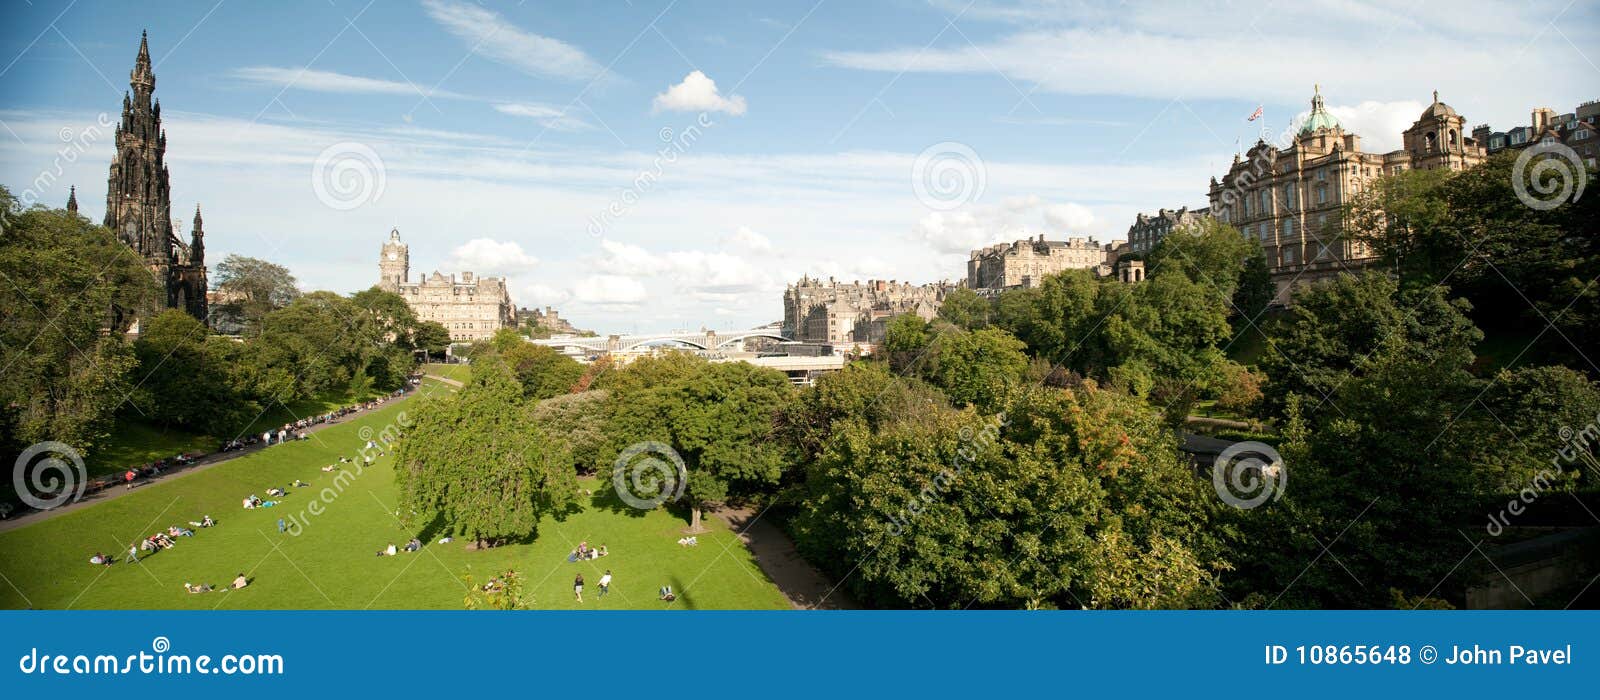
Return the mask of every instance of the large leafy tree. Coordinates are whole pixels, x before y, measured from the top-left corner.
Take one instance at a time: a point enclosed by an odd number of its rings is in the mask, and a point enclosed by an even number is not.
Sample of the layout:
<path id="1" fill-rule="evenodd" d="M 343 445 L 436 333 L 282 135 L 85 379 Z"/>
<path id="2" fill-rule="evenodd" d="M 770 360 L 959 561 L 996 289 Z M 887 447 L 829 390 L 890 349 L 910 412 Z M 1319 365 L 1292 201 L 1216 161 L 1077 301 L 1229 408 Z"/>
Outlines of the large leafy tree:
<path id="1" fill-rule="evenodd" d="M 643 442 L 659 442 L 669 447 L 683 460 L 687 473 L 685 496 L 689 501 L 692 532 L 701 529 L 702 508 L 736 497 L 754 495 L 777 485 L 792 458 L 791 449 L 778 438 L 776 417 L 794 398 L 795 390 L 783 373 L 739 362 L 711 363 L 679 352 L 663 358 L 644 358 L 615 374 L 619 379 L 608 383 L 611 390 L 607 421 L 613 455 Z M 613 467 L 626 470 L 637 465 L 620 464 Z"/>
<path id="2" fill-rule="evenodd" d="M 228 333 L 258 333 L 263 319 L 272 311 L 286 307 L 300 295 L 295 278 L 286 267 L 260 259 L 231 254 L 215 267 L 215 283 L 222 302 L 212 311 L 213 323 L 219 330 Z"/>
<path id="3" fill-rule="evenodd" d="M 231 365 L 220 351 L 233 342 L 225 340 L 210 342 L 205 325 L 183 311 L 174 309 L 163 312 L 144 323 L 134 347 L 139 363 L 136 375 L 138 387 L 131 399 L 141 415 L 159 424 L 210 435 L 230 434 L 260 412 L 259 406 L 242 395 L 229 376 Z"/>
<path id="4" fill-rule="evenodd" d="M 569 452 L 578 471 L 586 473 L 600 472 L 607 464 L 603 461 L 607 453 L 606 418 L 606 406 L 609 394 L 605 389 L 560 395 L 539 401 L 531 409 L 532 422 L 550 439 L 559 444 Z"/>
<path id="5" fill-rule="evenodd" d="M 1212 605 L 1215 572 L 1226 567 L 1206 532 L 1214 506 L 1191 475 L 1169 435 L 1141 402 L 1087 383 L 1073 391 L 1032 388 L 1014 393 L 1002 414 L 994 416 L 943 407 L 925 409 L 915 419 L 884 424 L 874 429 L 861 422 L 839 422 L 820 456 L 794 527 L 801 551 L 839 576 L 854 570 L 848 583 L 859 597 L 881 605 L 953 607 L 984 606 L 1206 607 Z"/>
<path id="6" fill-rule="evenodd" d="M 1466 366 L 1473 359 L 1473 348 L 1483 336 L 1466 316 L 1468 305 L 1462 300 L 1448 300 L 1442 287 L 1431 287 L 1402 291 L 1395 282 L 1382 274 L 1367 273 L 1359 275 L 1341 275 L 1300 290 L 1288 315 L 1268 326 L 1268 346 L 1261 361 L 1268 378 L 1263 391 L 1270 408 L 1281 411 L 1291 393 L 1310 398 L 1313 406 L 1322 404 L 1349 376 L 1360 371 L 1386 343 L 1409 349 L 1413 354 L 1431 356 L 1447 366 Z"/>
<path id="7" fill-rule="evenodd" d="M 162 304 L 162 290 L 140 260 L 108 230 L 64 211 L 39 208 L 17 211 L 10 193 L 0 187 L 0 210 L 5 218 L 0 245 L 0 345 L 0 444 L 8 452 L 42 440 L 60 440 L 87 454 L 103 442 L 109 432 L 115 413 L 134 386 L 128 378 L 137 360 L 123 334 L 139 315 L 152 311 Z"/>
<path id="8" fill-rule="evenodd" d="M 1600 338 L 1600 288 L 1592 281 L 1600 275 L 1600 238 L 1592 234 L 1600 227 L 1600 200 L 1588 195 L 1544 210 L 1525 205 L 1515 188 L 1517 151 L 1493 155 L 1485 164 L 1460 172 L 1440 170 L 1412 171 L 1388 178 L 1353 201 L 1346 219 L 1359 238 L 1373 247 L 1407 287 L 1446 284 L 1472 304 L 1474 320 L 1492 336 L 1521 337 L 1553 325 L 1548 341 L 1533 347 L 1528 359 L 1546 358 L 1589 367 L 1583 356 Z M 1592 183 L 1597 173 L 1576 174 L 1567 163 L 1559 161 L 1569 184 L 1584 176 Z"/>
<path id="9" fill-rule="evenodd" d="M 1025 345 L 1009 333 L 1001 329 L 987 328 L 975 331 L 967 331 L 956 328 L 944 333 L 933 349 L 933 358 L 925 367 L 922 376 L 943 389 L 950 398 L 959 403 L 990 410 L 997 405 L 1010 389 L 1020 383 L 1028 366 L 1028 358 L 1024 353 Z"/>
<path id="10" fill-rule="evenodd" d="M 396 456 L 396 479 L 401 495 L 403 519 L 412 526 L 425 527 L 436 523 L 448 532 L 486 547 L 535 536 L 539 520 L 545 516 L 562 516 L 578 506 L 578 491 L 571 455 L 527 420 L 529 407 L 514 376 L 497 358 L 487 358 L 476 364 L 471 382 L 456 395 L 429 399 L 414 411 L 416 421 Z"/>
<path id="11" fill-rule="evenodd" d="M 586 372 L 583 365 L 551 348 L 520 341 L 499 355 L 510 366 L 522 385 L 526 396 L 533 399 L 545 399 L 565 394 L 572 390 Z"/>
<path id="12" fill-rule="evenodd" d="M 986 327 L 990 322 L 993 311 L 991 302 L 970 289 L 959 287 L 949 292 L 942 301 L 937 316 L 953 324 L 969 330 L 976 330 Z"/>

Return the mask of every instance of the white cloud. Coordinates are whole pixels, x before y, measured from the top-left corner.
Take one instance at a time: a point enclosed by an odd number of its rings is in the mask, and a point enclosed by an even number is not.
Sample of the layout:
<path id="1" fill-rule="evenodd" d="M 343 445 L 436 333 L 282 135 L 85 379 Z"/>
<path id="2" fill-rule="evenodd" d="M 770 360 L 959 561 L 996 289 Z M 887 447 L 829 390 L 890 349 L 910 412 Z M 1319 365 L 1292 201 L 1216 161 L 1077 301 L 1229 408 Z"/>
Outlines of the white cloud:
<path id="1" fill-rule="evenodd" d="M 495 105 L 496 111 L 510 115 L 532 118 L 546 128 L 558 131 L 579 131 L 594 128 L 590 124 L 579 118 L 571 116 L 566 110 L 549 105 L 534 103 L 507 103 Z"/>
<path id="2" fill-rule="evenodd" d="M 520 286 L 514 296 L 514 301 L 521 307 L 558 306 L 572 299 L 572 294 L 566 290 L 539 283 L 531 283 Z"/>
<path id="3" fill-rule="evenodd" d="M 1003 198 L 999 206 L 969 206 L 955 212 L 930 212 L 918 221 L 912 235 L 913 239 L 941 253 L 952 255 L 965 255 L 976 249 L 1000 242 L 1006 242 L 1036 235 L 1041 224 L 1055 232 L 1080 237 L 1090 233 L 1106 233 L 1104 225 L 1091 231 L 1100 221 L 1088 207 L 1077 203 L 1051 203 L 1041 196 L 1029 194 Z"/>
<path id="4" fill-rule="evenodd" d="M 732 234 L 725 239 L 725 243 L 733 247 L 750 253 L 765 254 L 773 252 L 772 241 L 765 236 L 745 226 L 741 226 Z"/>
<path id="5" fill-rule="evenodd" d="M 1069 203 L 1050 205 L 1043 208 L 1043 216 L 1047 225 L 1059 231 L 1068 232 L 1080 232 L 1090 227 L 1095 221 L 1094 215 L 1090 209 L 1079 204 Z"/>
<path id="6" fill-rule="evenodd" d="M 525 253 L 521 245 L 515 242 L 503 242 L 488 238 L 475 238 L 455 248 L 452 252 L 447 266 L 452 269 L 457 269 L 474 272 L 479 275 L 505 275 L 527 271 L 538 264 L 538 259 Z"/>
<path id="7" fill-rule="evenodd" d="M 469 3 L 444 0 L 424 0 L 424 6 L 429 16 L 473 49 L 474 53 L 507 65 L 533 76 L 573 80 L 582 80 L 600 77 L 606 70 L 580 49 L 563 41 L 526 31 L 513 24 L 497 13 Z"/>
<path id="8" fill-rule="evenodd" d="M 579 280 L 574 287 L 572 298 L 578 302 L 609 309 L 627 309 L 639 306 L 649 298 L 649 293 L 641 282 L 633 278 L 613 275 L 592 275 Z"/>
<path id="9" fill-rule="evenodd" d="M 660 278 L 669 282 L 677 289 L 694 295 L 698 298 L 720 298 L 724 296 L 776 288 L 774 278 L 760 267 L 741 257 L 726 253 L 684 250 L 655 253 L 638 246 L 604 239 L 600 244 L 603 254 L 590 262 L 593 268 L 614 276 L 638 278 Z"/>
<path id="10" fill-rule="evenodd" d="M 1339 120 L 1345 130 L 1360 135 L 1362 150 L 1372 152 L 1387 152 L 1400 149 L 1402 145 L 1402 132 L 1412 126 L 1427 106 L 1422 103 L 1414 101 L 1383 102 L 1366 101 L 1354 106 L 1328 106 L 1328 111 Z M 1308 110 L 1297 118 L 1297 124 L 1310 114 Z"/>
<path id="11" fill-rule="evenodd" d="M 918 44 L 874 50 L 824 52 L 823 61 L 836 66 L 889 73 L 1004 75 L 1024 89 L 1075 95 L 1120 95 L 1153 99 L 1164 106 L 1176 99 L 1189 103 L 1221 99 L 1255 103 L 1303 105 L 1319 81 L 1328 100 L 1420 100 L 1435 89 L 1473 123 L 1523 123 L 1530 107 L 1547 104 L 1572 105 L 1594 96 L 1569 76 L 1592 75 L 1593 67 L 1575 47 L 1600 44 L 1593 9 L 1574 8 L 1565 0 L 1537 0 L 1521 6 L 1455 5 L 1446 14 L 1429 5 L 1383 6 L 1337 0 L 1274 4 L 1268 8 L 1236 3 L 1152 3 L 1146 6 L 1091 1 L 1066 3 L 979 4 L 969 15 L 1015 24 L 1017 30 L 974 44 L 956 41 L 928 48 Z M 1566 37 L 1532 45 L 1528 42 L 1546 34 L 1548 21 L 1565 10 L 1561 29 Z M 1105 115 L 1136 123 L 1147 121 L 1151 115 Z"/>
<path id="12" fill-rule="evenodd" d="M 667 91 L 656 96 L 652 104 L 652 111 L 724 112 L 733 116 L 743 115 L 746 111 L 746 100 L 741 96 L 736 95 L 725 97 L 720 94 L 715 82 L 699 70 L 694 70 L 679 83 L 668 88 Z"/>
<path id="13" fill-rule="evenodd" d="M 253 66 L 232 70 L 233 77 L 249 82 L 277 86 L 281 88 L 345 94 L 352 93 L 422 96 L 458 99 L 466 99 L 465 95 L 443 90 L 430 90 L 409 83 L 372 78 L 306 68 L 287 68 L 267 66 Z"/>

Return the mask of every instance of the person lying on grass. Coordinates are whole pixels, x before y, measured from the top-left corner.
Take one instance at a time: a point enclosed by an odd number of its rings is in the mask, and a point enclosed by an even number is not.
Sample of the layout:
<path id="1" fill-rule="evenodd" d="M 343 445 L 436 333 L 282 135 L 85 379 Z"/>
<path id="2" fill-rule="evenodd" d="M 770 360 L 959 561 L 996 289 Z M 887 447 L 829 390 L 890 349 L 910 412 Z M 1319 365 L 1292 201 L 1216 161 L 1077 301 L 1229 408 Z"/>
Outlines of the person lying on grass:
<path id="1" fill-rule="evenodd" d="M 193 585 L 187 582 L 186 581 L 183 585 L 186 591 L 191 594 L 211 592 L 216 590 L 214 586 L 207 584 Z"/>

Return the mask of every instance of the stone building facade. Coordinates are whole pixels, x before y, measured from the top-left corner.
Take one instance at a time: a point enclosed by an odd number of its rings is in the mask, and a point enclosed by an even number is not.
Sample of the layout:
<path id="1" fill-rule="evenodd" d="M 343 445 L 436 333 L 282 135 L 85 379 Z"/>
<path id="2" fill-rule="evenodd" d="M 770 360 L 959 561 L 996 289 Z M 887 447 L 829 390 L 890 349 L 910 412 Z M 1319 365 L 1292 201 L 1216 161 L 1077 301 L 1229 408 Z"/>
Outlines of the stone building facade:
<path id="1" fill-rule="evenodd" d="M 147 268 L 165 289 L 165 307 L 183 310 L 203 322 L 207 320 L 208 310 L 203 221 L 197 204 L 189 242 L 182 240 L 172 217 L 169 173 L 165 161 L 166 135 L 161 122 L 161 104 L 153 98 L 155 83 L 146 36 L 142 36 L 134 68 L 130 74 L 131 95 L 125 92 L 121 118 L 115 133 L 116 154 L 109 168 L 106 207 L 103 223 L 139 255 Z M 74 188 L 68 203 L 69 211 L 78 211 Z"/>
<path id="2" fill-rule="evenodd" d="M 907 313 L 914 313 L 925 319 L 933 319 L 946 294 L 956 286 L 947 282 L 919 285 L 906 282 L 877 280 L 847 283 L 803 277 L 800 281 L 787 287 L 784 294 L 784 315 L 780 332 L 785 338 L 806 343 L 824 343 L 840 346 L 855 344 L 875 344 L 883 341 L 889 319 Z"/>
<path id="3" fill-rule="evenodd" d="M 1587 168 L 1595 169 L 1600 158 L 1600 101 L 1588 101 L 1578 106 L 1572 113 L 1558 114 L 1551 108 L 1532 109 L 1530 124 L 1503 132 L 1493 131 L 1489 125 L 1479 125 L 1473 129 L 1474 140 L 1485 146 L 1488 153 L 1492 154 L 1509 149 L 1523 149 L 1537 143 L 1559 143 L 1571 148 L 1579 157 Z"/>
<path id="4" fill-rule="evenodd" d="M 1090 269 L 1101 275 L 1109 274 L 1115 253 L 1122 241 L 1102 245 L 1091 238 L 1071 238 L 1065 241 L 1047 241 L 1042 233 L 1037 237 L 993 245 L 970 252 L 965 286 L 971 289 L 992 293 L 1011 288 L 1036 287 L 1046 276 L 1072 269 Z"/>
<path id="5" fill-rule="evenodd" d="M 575 327 L 568 319 L 562 318 L 557 310 L 547 305 L 542 310 L 538 308 L 518 308 L 515 313 L 517 327 L 536 326 L 546 329 L 551 333 L 557 335 L 582 335 L 590 332 Z"/>
<path id="6" fill-rule="evenodd" d="M 380 275 L 379 288 L 400 294 L 420 320 L 439 322 L 448 330 L 452 341 L 467 342 L 490 338 L 497 330 L 516 326 L 516 312 L 509 295 L 505 278 L 477 277 L 471 272 L 462 272 L 459 280 L 454 273 L 448 276 L 436 271 L 413 282 L 409 277 L 409 247 L 401 241 L 398 230 L 394 229 L 381 249 L 379 264 Z"/>
<path id="7" fill-rule="evenodd" d="M 1362 151 L 1359 135 L 1347 132 L 1326 108 L 1319 92 L 1313 96 L 1311 113 L 1284 149 L 1261 141 L 1238 156 L 1222 179 L 1212 178 L 1209 193 L 1211 215 L 1233 226 L 1261 245 L 1278 291 L 1276 303 L 1287 304 L 1293 288 L 1372 264 L 1376 258 L 1366 246 L 1344 235 L 1340 214 L 1344 205 L 1379 178 L 1411 169 L 1441 168 L 1464 169 L 1481 163 L 1487 155 L 1475 138 L 1466 135 L 1463 118 L 1437 98 L 1403 134 L 1403 149 L 1381 154 Z"/>
<path id="8" fill-rule="evenodd" d="M 1201 220 L 1209 215 L 1209 207 L 1190 210 L 1185 206 L 1175 210 L 1161 209 L 1154 215 L 1137 214 L 1135 223 L 1129 227 L 1127 240 L 1129 253 L 1142 254 L 1150 252 L 1158 243 L 1173 231 Z"/>

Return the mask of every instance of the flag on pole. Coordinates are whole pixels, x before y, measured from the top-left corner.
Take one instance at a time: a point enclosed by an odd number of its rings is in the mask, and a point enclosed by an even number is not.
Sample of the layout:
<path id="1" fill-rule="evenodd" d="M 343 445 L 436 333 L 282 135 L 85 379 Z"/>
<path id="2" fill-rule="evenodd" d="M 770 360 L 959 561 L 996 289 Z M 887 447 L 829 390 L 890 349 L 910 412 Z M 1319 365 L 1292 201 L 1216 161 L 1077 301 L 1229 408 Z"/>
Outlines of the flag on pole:
<path id="1" fill-rule="evenodd" d="M 1247 118 L 1247 121 L 1254 121 L 1259 118 L 1263 117 L 1263 106 L 1258 105 L 1257 109 Z"/>

